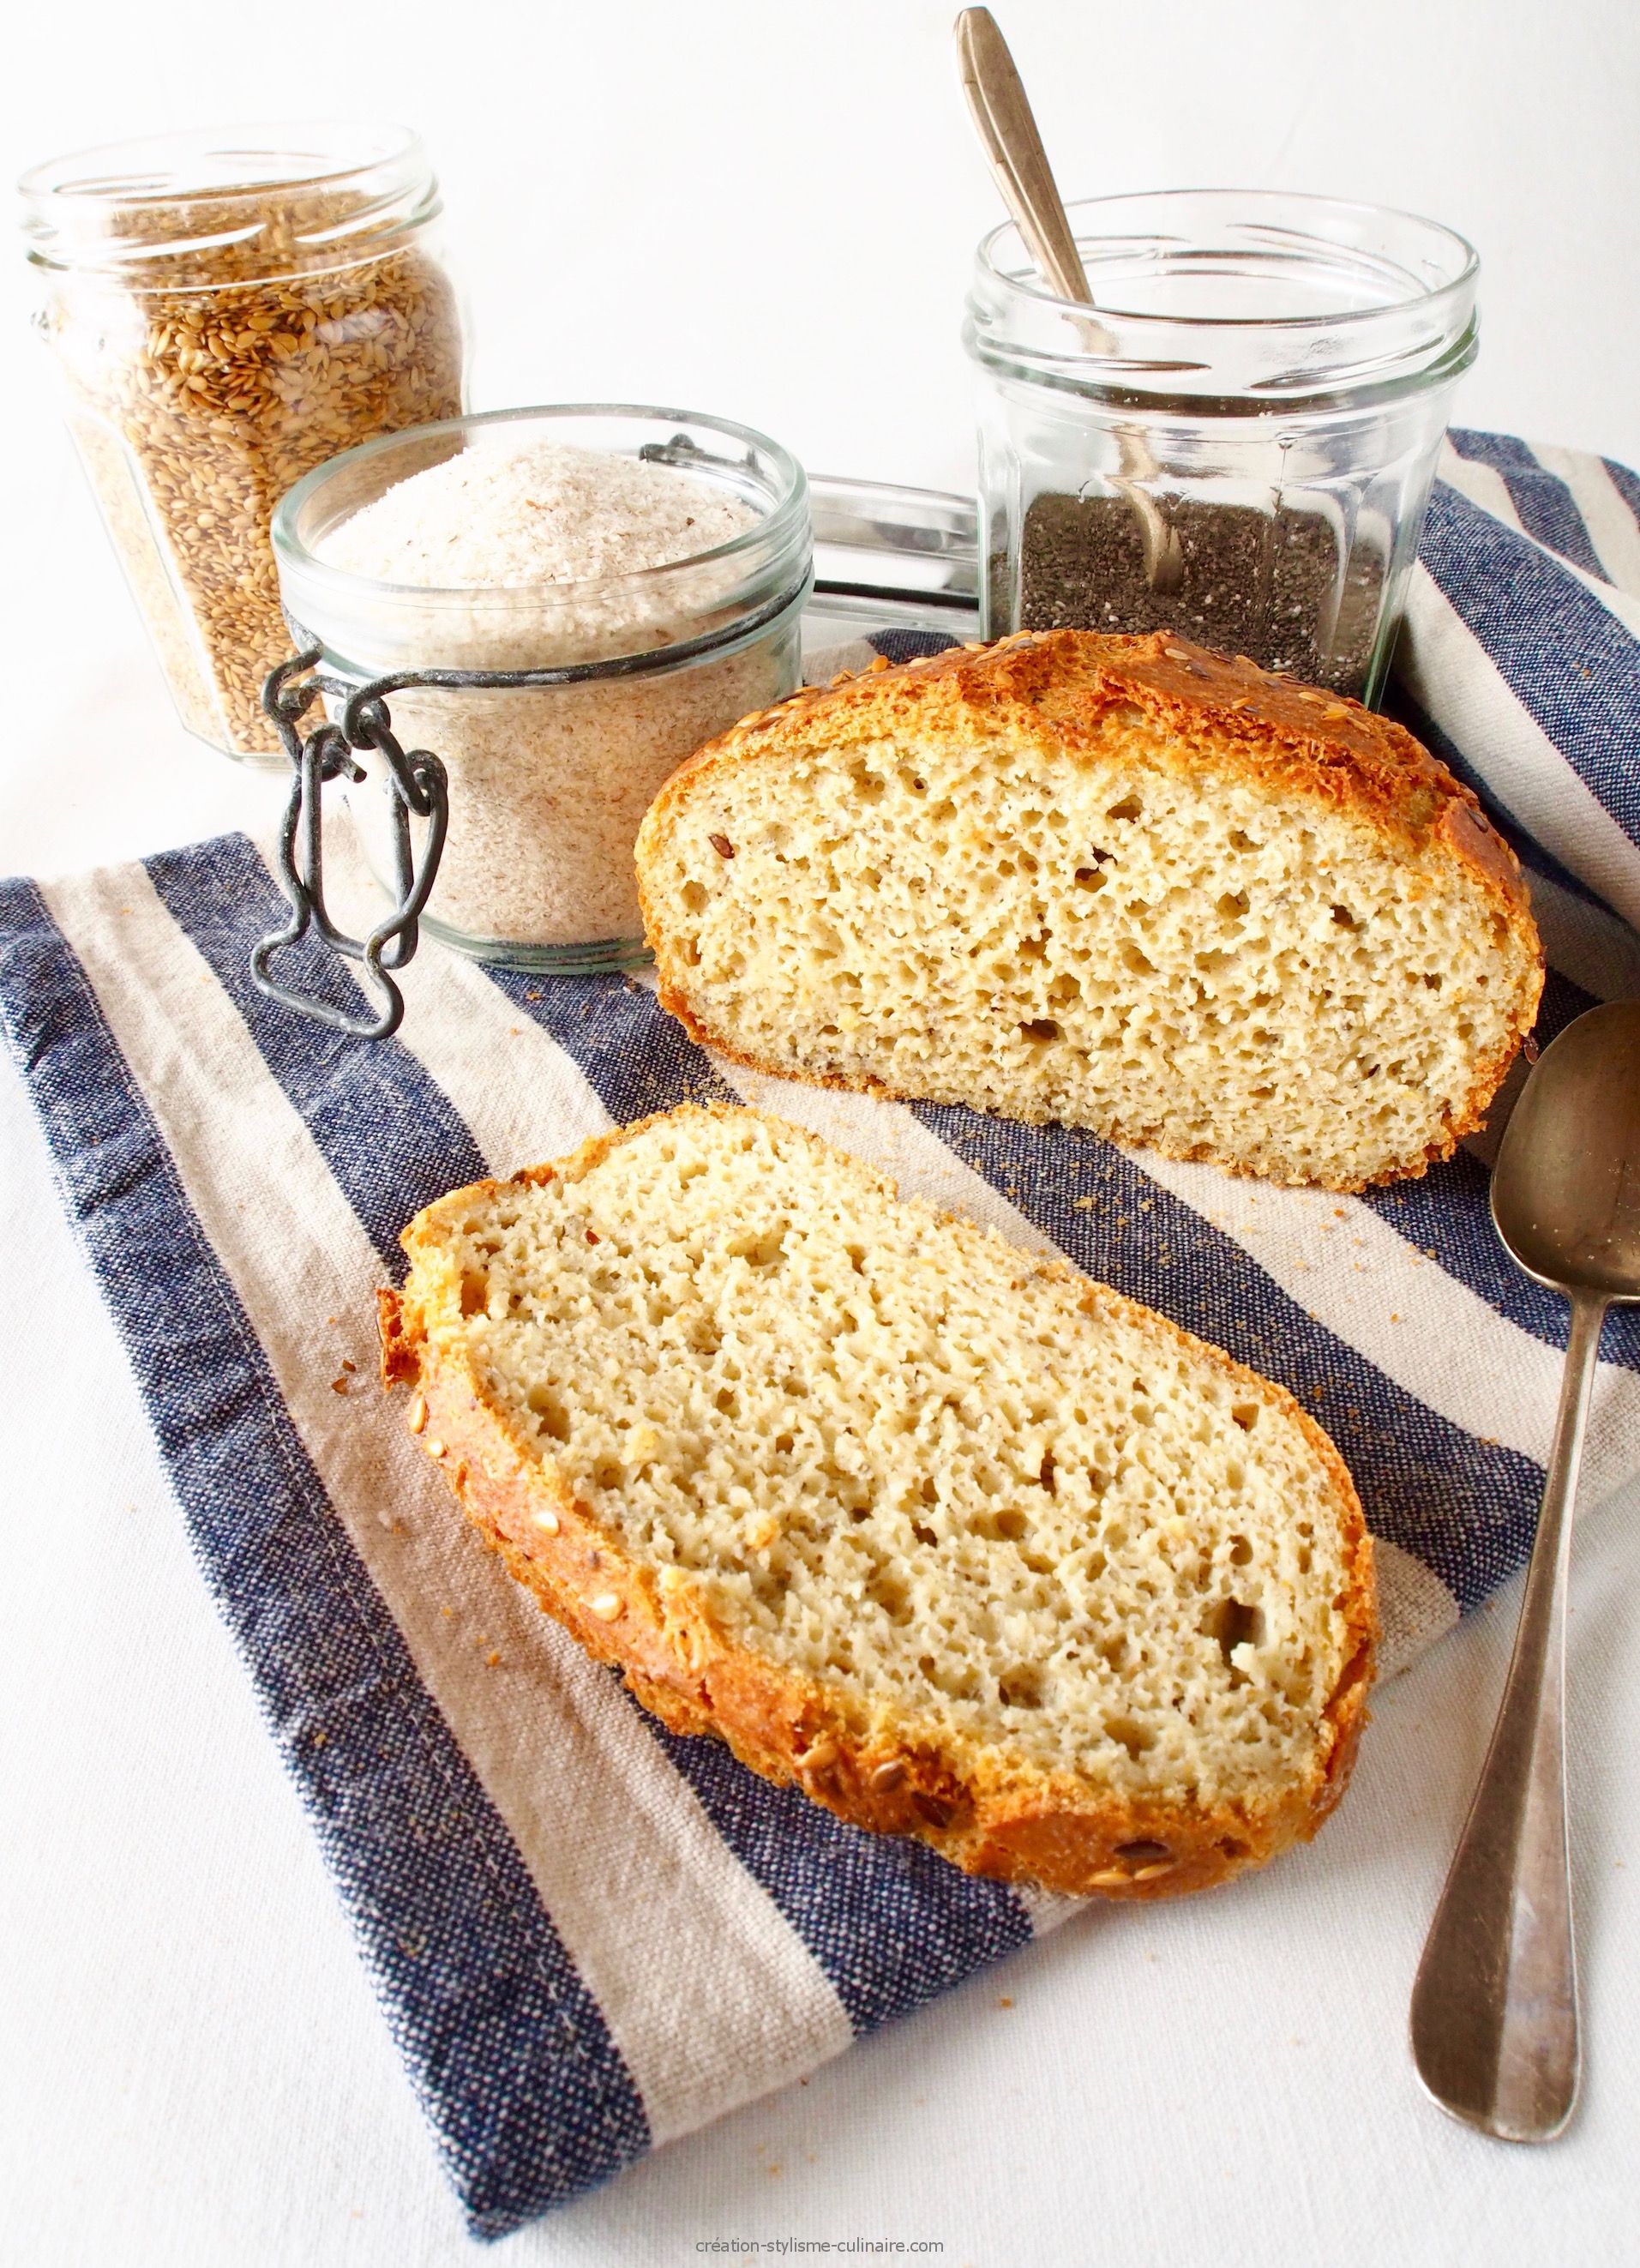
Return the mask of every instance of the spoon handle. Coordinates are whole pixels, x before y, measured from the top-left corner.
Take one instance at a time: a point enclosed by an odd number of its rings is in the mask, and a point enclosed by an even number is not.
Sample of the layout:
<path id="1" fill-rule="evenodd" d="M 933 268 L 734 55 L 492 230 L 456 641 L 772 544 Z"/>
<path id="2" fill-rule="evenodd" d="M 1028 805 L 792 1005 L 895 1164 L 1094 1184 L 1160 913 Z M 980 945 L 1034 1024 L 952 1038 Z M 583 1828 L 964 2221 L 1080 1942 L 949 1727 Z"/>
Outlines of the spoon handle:
<path id="1" fill-rule="evenodd" d="M 960 12 L 954 27 L 960 71 L 973 118 L 1006 205 L 1034 262 L 1061 298 L 1092 305 L 1085 269 L 1025 90 L 1002 33 L 988 7 L 970 7 Z M 1102 332 L 1089 350 L 1107 349 L 1110 340 Z"/>
<path id="2" fill-rule="evenodd" d="M 1573 1502 L 1607 1300 L 1579 1292 L 1572 1300 L 1571 1327 L 1554 1442 L 1517 1638 L 1492 1742 L 1423 1955 L 1411 2001 L 1411 2044 L 1419 2075 L 1432 2097 L 1457 2117 L 1501 2139 L 1528 2142 L 1554 2139 L 1570 2120 L 1579 2081 L 1579 2051 L 1564 1779 L 1564 1617 Z"/>
<path id="3" fill-rule="evenodd" d="M 1086 354 L 1112 354 L 1117 342 L 1108 326 L 1099 320 L 1083 262 L 1026 92 L 1002 33 L 987 7 L 961 10 L 953 26 L 960 72 L 972 116 L 1006 207 L 1034 264 L 1056 294 L 1089 310 L 1076 320 Z M 1180 541 L 1157 500 L 1142 483 L 1156 477 L 1157 461 L 1142 431 L 1129 426 L 1118 431 L 1120 472 L 1111 484 L 1128 499 L 1141 526 L 1148 579 L 1159 594 L 1173 593 L 1184 579 L 1184 556 Z"/>

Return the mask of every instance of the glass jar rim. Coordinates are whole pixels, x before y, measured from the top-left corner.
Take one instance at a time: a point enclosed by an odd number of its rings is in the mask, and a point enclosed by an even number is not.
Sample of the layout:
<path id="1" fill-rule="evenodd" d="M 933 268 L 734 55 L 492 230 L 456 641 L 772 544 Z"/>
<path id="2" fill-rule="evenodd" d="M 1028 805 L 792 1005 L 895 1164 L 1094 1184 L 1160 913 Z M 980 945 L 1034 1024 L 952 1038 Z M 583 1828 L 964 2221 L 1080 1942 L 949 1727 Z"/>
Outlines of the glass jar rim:
<path id="1" fill-rule="evenodd" d="M 1273 332 L 1341 328 L 1431 306 L 1472 287 L 1479 272 L 1479 254 L 1457 231 L 1408 210 L 1302 192 L 1205 188 L 1113 194 L 1068 202 L 1071 234 L 1078 245 L 1100 238 L 1077 226 L 1079 216 L 1099 216 L 1116 207 L 1155 209 L 1160 215 L 1191 200 L 1224 203 L 1227 214 L 1293 207 L 1318 217 L 1327 214 L 1408 225 L 1463 255 L 1457 269 L 1438 284 L 1361 307 L 1294 314 L 1232 317 L 1119 307 L 1101 298 L 1093 309 L 1054 292 L 1033 265 L 1027 274 L 1003 267 L 996 255 L 1004 239 L 1019 234 L 1011 219 L 998 224 L 982 239 L 975 254 L 981 276 L 1027 305 L 1053 313 L 1065 312 L 1131 325 L 1264 335 Z M 1347 240 L 1318 231 L 1311 239 L 1317 247 L 1348 249 Z"/>
<path id="2" fill-rule="evenodd" d="M 808 490 L 804 468 L 790 452 L 759 430 L 709 414 L 661 406 L 592 402 L 537 405 L 470 414 L 376 437 L 317 466 L 283 495 L 274 513 L 269 534 L 276 563 L 320 593 L 356 603 L 363 600 L 469 609 L 571 606 L 653 591 L 666 577 L 682 577 L 705 564 L 736 559 L 773 541 L 782 556 L 808 529 Z M 324 561 L 297 533 L 299 515 L 329 481 L 397 450 L 410 451 L 440 434 L 552 423 L 572 418 L 630 419 L 704 429 L 767 454 L 777 475 L 778 492 L 770 508 L 751 527 L 709 549 L 620 575 L 485 585 L 438 585 L 396 583 L 364 577 Z"/>
<path id="3" fill-rule="evenodd" d="M 153 261 L 218 250 L 255 237 L 269 198 L 281 192 L 307 191 L 353 199 L 344 210 L 321 210 L 311 228 L 291 227 L 291 242 L 305 247 L 343 251 L 357 239 L 431 219 L 441 210 L 437 184 L 422 136 L 410 127 L 332 119 L 197 129 L 94 145 L 36 164 L 18 180 L 30 261 L 49 269 L 129 273 Z M 108 226 L 110 216 L 174 209 L 179 225 L 165 234 L 133 234 Z"/>

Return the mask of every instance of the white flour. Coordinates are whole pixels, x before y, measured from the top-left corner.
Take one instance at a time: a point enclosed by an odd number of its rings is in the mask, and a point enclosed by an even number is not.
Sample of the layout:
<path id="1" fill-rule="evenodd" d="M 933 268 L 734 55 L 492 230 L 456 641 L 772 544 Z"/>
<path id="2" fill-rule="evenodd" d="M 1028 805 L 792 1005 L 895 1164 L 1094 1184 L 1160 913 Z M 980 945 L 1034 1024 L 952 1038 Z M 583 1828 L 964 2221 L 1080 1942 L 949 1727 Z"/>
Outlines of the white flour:
<path id="1" fill-rule="evenodd" d="M 318 549 L 324 563 L 364 579 L 322 627 L 332 646 L 372 674 L 417 667 L 516 669 L 563 666 L 660 647 L 697 636 L 741 611 L 739 558 L 681 566 L 755 526 L 760 515 L 736 493 L 673 468 L 540 440 L 474 446 L 397 484 L 334 530 Z M 390 697 L 393 728 L 403 747 L 429 747 L 444 760 L 450 778 L 450 829 L 428 913 L 435 922 L 469 939 L 534 946 L 635 938 L 641 931 L 631 850 L 643 814 L 665 778 L 701 743 L 791 689 L 798 675 L 795 621 L 740 652 L 665 672 L 539 690 L 405 691 Z M 379 878 L 388 881 L 386 793 L 376 777 L 349 799 Z"/>
<path id="2" fill-rule="evenodd" d="M 666 465 L 536 440 L 517 445 L 474 447 L 399 482 L 333 532 L 320 551 L 326 563 L 374 580 L 428 589 L 507 588 L 620 576 L 681 560 L 717 548 L 754 526 L 757 515 L 738 497 Z"/>

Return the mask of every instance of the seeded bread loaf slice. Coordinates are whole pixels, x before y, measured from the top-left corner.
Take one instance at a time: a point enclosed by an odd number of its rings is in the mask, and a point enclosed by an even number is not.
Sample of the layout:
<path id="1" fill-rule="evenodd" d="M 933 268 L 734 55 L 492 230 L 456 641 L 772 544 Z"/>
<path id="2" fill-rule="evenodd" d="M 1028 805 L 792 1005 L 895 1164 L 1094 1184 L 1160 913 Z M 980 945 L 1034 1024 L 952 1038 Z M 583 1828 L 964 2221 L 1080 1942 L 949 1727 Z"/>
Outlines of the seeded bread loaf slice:
<path id="1" fill-rule="evenodd" d="M 414 1386 L 408 1425 L 511 1574 L 675 1731 L 722 1735 L 747 1765 L 869 1830 L 917 1837 L 967 1871 L 1145 1899 L 1214 1884 L 1313 1833 L 1342 1792 L 1363 1718 L 1376 1628 L 1370 1544 L 1350 1477 L 1327 1436 L 1289 1395 L 1114 1292 L 917 1201 L 805 1131 L 747 1111 L 684 1108 L 591 1142 L 567 1160 L 452 1193 L 407 1228 L 408 1281 L 381 1298 L 385 1377 Z"/>
<path id="2" fill-rule="evenodd" d="M 1088 1127 L 1109 1138 L 1286 1182 L 1348 1189 L 1423 1171 L 1478 1125 L 1535 1014 L 1543 970 L 1519 866 L 1467 791 L 1401 728 L 1359 706 L 1160 634 L 1136 639 L 1059 630 L 882 671 L 748 719 L 691 758 L 659 792 L 637 840 L 638 885 L 664 1002 L 701 1042 L 768 1073 Z"/>

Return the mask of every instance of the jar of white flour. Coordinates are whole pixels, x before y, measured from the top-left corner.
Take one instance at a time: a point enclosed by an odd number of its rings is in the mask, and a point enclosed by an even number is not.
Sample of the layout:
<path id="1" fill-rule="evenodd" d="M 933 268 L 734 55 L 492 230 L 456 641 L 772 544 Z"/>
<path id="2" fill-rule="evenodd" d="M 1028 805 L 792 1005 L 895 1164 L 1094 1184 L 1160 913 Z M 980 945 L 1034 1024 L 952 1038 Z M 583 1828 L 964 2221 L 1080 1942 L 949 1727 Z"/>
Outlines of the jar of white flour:
<path id="1" fill-rule="evenodd" d="M 550 681 L 525 686 L 410 685 L 391 691 L 391 728 L 401 746 L 434 751 L 448 773 L 449 830 L 422 926 L 459 950 L 509 965 L 568 974 L 632 964 L 643 953 L 632 855 L 638 823 L 664 779 L 705 740 L 790 693 L 799 681 L 798 617 L 813 577 L 807 485 L 796 460 L 764 436 L 720 419 L 631 406 L 533 409 L 456 419 L 375 440 L 328 461 L 290 491 L 272 525 L 283 605 L 301 644 L 320 646 L 322 676 L 349 688 L 393 674 L 530 673 Z M 398 895 L 380 758 L 360 752 L 369 778 L 349 792 L 356 823 L 377 881 Z"/>

